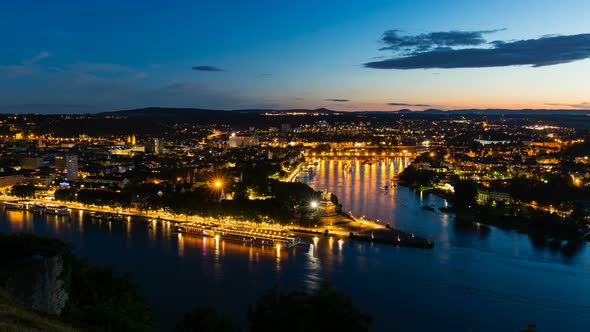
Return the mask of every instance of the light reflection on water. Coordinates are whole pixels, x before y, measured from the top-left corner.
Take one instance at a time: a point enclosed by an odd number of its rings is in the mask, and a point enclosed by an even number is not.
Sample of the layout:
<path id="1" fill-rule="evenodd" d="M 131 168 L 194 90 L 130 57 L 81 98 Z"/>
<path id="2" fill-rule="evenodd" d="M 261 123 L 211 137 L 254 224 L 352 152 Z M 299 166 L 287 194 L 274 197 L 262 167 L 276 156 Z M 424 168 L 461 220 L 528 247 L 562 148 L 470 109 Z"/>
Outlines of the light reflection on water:
<path id="1" fill-rule="evenodd" d="M 363 165 L 361 160 L 353 161 L 350 174 L 343 170 L 344 160 L 321 161 L 313 174 L 302 179 L 318 190 L 327 189 L 337 195 L 345 210 L 382 221 L 391 225 L 435 240 L 434 250 L 426 250 L 360 243 L 338 238 L 304 238 L 307 245 L 296 248 L 256 247 L 198 236 L 176 234 L 169 225 L 133 219 L 131 223 L 113 223 L 88 219 L 86 214 L 74 212 L 71 218 L 37 215 L 29 212 L 7 211 L 0 216 L 0 230 L 6 232 L 32 231 L 70 241 L 79 255 L 87 257 L 92 264 L 112 265 L 120 272 L 132 272 L 143 293 L 151 300 L 159 328 L 166 330 L 185 312 L 198 305 L 209 304 L 235 317 L 243 316 L 243 308 L 272 286 L 316 290 L 324 282 L 330 282 L 347 292 L 364 310 L 371 313 L 375 320 L 375 329 L 389 331 L 393 325 L 402 330 L 447 330 L 464 331 L 471 327 L 477 332 L 517 330 L 528 321 L 536 322 L 542 331 L 565 330 L 580 331 L 590 317 L 590 311 L 579 306 L 590 304 L 590 253 L 585 245 L 575 257 L 564 257 L 558 252 L 532 246 L 527 236 L 492 228 L 486 231 L 456 227 L 451 215 L 423 210 L 422 205 L 444 206 L 447 202 L 431 195 L 415 193 L 404 187 L 391 187 L 390 179 L 410 162 L 403 158 L 390 158 L 372 165 Z M 535 300 L 519 301 L 526 296 Z"/>
<path id="2" fill-rule="evenodd" d="M 321 278 L 320 274 L 321 268 L 321 262 L 318 256 L 317 251 L 317 241 L 314 240 L 314 243 L 310 244 L 309 249 L 307 254 L 307 258 L 304 271 L 306 290 L 309 291 L 316 291 L 319 287 L 321 283 Z"/>
<path id="3" fill-rule="evenodd" d="M 178 242 L 178 254 L 180 257 L 184 256 L 184 252 L 185 246 L 184 240 L 185 236 L 182 235 L 184 234 L 179 233 L 177 234 Z"/>

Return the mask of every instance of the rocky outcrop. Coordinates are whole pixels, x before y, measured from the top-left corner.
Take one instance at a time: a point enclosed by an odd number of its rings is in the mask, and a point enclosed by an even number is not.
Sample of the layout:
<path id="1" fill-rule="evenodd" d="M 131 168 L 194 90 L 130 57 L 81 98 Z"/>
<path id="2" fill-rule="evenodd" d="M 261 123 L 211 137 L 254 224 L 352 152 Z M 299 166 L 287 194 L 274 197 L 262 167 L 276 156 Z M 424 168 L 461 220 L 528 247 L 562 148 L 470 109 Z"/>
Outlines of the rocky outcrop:
<path id="1" fill-rule="evenodd" d="M 65 272 L 64 260 L 61 255 L 46 256 L 38 255 L 34 255 L 22 261 L 18 266 L 18 268 L 13 270 L 12 276 L 7 280 L 6 287 L 9 292 L 13 295 L 16 301 L 31 309 L 48 314 L 57 315 L 61 314 L 68 300 L 68 293 L 66 289 L 66 282 L 67 276 Z"/>

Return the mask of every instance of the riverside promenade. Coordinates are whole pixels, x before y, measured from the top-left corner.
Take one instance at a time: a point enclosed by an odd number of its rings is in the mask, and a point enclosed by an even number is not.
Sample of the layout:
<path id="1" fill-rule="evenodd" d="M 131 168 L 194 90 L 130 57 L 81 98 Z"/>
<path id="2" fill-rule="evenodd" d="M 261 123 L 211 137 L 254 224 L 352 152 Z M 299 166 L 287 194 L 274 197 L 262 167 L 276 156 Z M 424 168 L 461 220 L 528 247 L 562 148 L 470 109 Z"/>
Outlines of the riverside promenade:
<path id="1" fill-rule="evenodd" d="M 318 223 L 313 227 L 305 227 L 294 225 L 282 225 L 259 223 L 227 219 L 223 220 L 208 217 L 181 215 L 176 215 L 160 211 L 147 211 L 143 212 L 117 208 L 87 205 L 79 203 L 57 201 L 42 199 L 25 199 L 37 204 L 58 204 L 73 210 L 79 211 L 116 213 L 128 217 L 126 221 L 131 222 L 131 217 L 162 222 L 169 222 L 179 224 L 213 222 L 211 223 L 241 225 L 253 228 L 270 228 L 278 230 L 287 230 L 291 232 L 309 236 L 326 235 L 358 241 L 391 244 L 401 246 L 406 246 L 426 248 L 431 248 L 435 245 L 433 241 L 421 238 L 413 234 L 394 229 L 375 221 L 356 217 L 348 213 L 342 213 L 332 216 L 319 218 Z M 23 200 L 17 197 L 4 195 L 0 197 L 0 204 L 6 201 Z"/>

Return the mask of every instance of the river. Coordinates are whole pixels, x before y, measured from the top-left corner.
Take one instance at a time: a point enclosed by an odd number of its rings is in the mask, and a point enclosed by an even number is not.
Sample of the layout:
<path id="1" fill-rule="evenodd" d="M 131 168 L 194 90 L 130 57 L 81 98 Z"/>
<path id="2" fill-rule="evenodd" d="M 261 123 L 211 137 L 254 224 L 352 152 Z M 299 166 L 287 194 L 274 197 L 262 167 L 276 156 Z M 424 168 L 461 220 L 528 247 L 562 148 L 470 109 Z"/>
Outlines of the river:
<path id="1" fill-rule="evenodd" d="M 447 203 L 439 197 L 414 192 L 402 186 L 384 189 L 390 178 L 407 165 L 408 159 L 395 158 L 368 165 L 352 162 L 352 173 L 343 172 L 344 160 L 322 160 L 312 173 L 300 178 L 317 190 L 327 189 L 337 195 L 345 210 L 390 224 L 394 227 L 434 240 L 436 244 L 435 249 L 420 249 L 351 242 L 334 238 L 306 239 L 314 245 L 289 249 L 259 248 L 173 233 L 168 226 L 150 227 L 148 223 L 138 220 L 117 224 L 90 220 L 85 212 L 75 211 L 70 218 L 48 217 L 20 211 L 8 211 L 0 215 L 0 232 L 32 231 L 37 234 L 59 237 L 74 244 L 75 252 L 93 264 L 111 265 L 120 273 L 131 272 L 142 293 L 151 301 L 157 328 L 168 331 L 184 313 L 194 307 L 213 306 L 223 313 L 244 320 L 244 307 L 274 285 L 287 289 L 315 290 L 325 280 L 349 294 L 358 305 L 373 316 L 375 331 L 467 331 L 470 327 L 475 332 L 515 331 L 531 322 L 537 323 L 538 331 L 587 331 L 590 311 L 590 247 L 585 244 L 574 256 L 565 256 L 558 251 L 533 245 L 528 236 L 491 227 L 465 228 L 455 226 L 452 215 L 427 211 L 422 205 L 442 207 Z"/>

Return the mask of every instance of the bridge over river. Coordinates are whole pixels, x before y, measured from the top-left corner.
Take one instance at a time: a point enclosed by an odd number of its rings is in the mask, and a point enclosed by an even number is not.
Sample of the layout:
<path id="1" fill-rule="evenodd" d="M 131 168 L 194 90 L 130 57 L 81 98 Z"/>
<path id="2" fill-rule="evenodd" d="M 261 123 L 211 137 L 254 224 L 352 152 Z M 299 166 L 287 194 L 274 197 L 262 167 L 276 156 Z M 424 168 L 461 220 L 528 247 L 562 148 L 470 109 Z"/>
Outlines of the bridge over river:
<path id="1" fill-rule="evenodd" d="M 337 157 L 345 159 L 354 158 L 373 158 L 377 159 L 382 158 L 402 157 L 409 158 L 413 158 L 422 153 L 427 152 L 430 148 L 423 146 L 366 146 L 344 145 L 335 145 L 328 149 L 320 151 L 312 149 L 305 152 L 305 156 L 309 158 L 328 157 L 332 158 Z"/>

